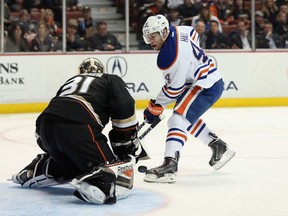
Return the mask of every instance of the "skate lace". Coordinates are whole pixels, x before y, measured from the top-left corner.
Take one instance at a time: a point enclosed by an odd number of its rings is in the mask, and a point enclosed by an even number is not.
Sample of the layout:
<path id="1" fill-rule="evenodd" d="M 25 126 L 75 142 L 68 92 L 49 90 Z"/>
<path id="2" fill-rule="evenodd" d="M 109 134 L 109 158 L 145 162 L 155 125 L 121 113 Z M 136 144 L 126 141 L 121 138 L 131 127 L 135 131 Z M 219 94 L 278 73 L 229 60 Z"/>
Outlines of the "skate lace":
<path id="1" fill-rule="evenodd" d="M 173 158 L 169 159 L 170 158 L 166 158 L 165 157 L 164 162 L 159 166 L 155 168 L 162 168 L 170 164 L 170 160 L 173 160 Z"/>

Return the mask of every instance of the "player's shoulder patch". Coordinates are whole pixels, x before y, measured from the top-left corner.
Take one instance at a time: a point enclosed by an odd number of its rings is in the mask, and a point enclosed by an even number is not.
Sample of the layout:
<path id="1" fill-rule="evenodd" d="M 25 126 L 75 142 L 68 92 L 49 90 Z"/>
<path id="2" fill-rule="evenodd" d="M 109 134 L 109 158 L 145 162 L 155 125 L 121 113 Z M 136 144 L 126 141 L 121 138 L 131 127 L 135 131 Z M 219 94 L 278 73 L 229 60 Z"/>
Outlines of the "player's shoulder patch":
<path id="1" fill-rule="evenodd" d="M 170 32 L 168 37 L 160 51 L 157 58 L 157 64 L 160 69 L 167 69 L 173 65 L 173 64 L 176 60 L 178 56 L 178 35 L 177 28 L 176 28 L 172 26 L 170 28 Z"/>

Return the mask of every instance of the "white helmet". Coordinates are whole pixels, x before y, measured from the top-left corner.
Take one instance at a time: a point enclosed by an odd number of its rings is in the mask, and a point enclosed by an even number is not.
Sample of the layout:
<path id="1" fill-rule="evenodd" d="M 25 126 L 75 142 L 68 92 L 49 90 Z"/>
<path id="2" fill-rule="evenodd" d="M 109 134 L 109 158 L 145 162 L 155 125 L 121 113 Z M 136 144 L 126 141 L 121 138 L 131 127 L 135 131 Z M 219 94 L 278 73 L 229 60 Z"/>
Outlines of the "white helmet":
<path id="1" fill-rule="evenodd" d="M 87 73 L 104 73 L 104 67 L 102 63 L 99 59 L 95 58 L 86 58 L 79 66 L 79 72 L 80 74 Z"/>
<path id="2" fill-rule="evenodd" d="M 159 15 L 151 16 L 149 17 L 144 24 L 142 29 L 143 37 L 144 40 L 146 44 L 149 44 L 149 39 L 147 35 L 152 33 L 159 32 L 163 40 L 164 40 L 164 34 L 163 30 L 166 28 L 169 35 L 169 23 L 165 16 L 158 14 Z"/>

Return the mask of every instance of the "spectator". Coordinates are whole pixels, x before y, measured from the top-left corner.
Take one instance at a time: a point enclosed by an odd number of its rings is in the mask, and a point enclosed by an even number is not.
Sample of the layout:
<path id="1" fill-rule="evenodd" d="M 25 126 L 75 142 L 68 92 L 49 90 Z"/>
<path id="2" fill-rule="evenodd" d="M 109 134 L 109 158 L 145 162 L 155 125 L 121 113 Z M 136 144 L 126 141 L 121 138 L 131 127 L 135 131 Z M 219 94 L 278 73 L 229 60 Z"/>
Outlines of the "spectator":
<path id="1" fill-rule="evenodd" d="M 54 21 L 57 23 L 61 24 L 62 22 L 62 0 L 41 0 L 42 8 L 48 9 L 52 10 L 54 17 Z M 67 9 L 68 7 L 68 2 L 65 0 L 66 4 Z"/>
<path id="2" fill-rule="evenodd" d="M 88 6 L 86 6 L 82 8 L 82 17 L 78 19 L 79 24 L 78 27 L 78 32 L 77 32 L 80 37 L 86 37 L 86 33 L 87 29 L 94 29 L 94 25 L 92 16 L 91 15 L 91 8 Z"/>
<path id="3" fill-rule="evenodd" d="M 285 47 L 285 42 L 278 34 L 274 33 L 273 32 L 273 26 L 271 22 L 267 21 L 264 22 L 263 32 L 260 34 L 256 36 L 256 48 L 272 49 L 283 48 Z"/>
<path id="4" fill-rule="evenodd" d="M 226 24 L 224 25 L 228 24 L 227 20 L 228 16 L 231 12 L 229 9 L 229 5 L 227 1 L 225 0 L 213 0 L 211 4 L 209 10 L 210 8 L 211 15 L 216 16 L 218 19 L 221 25 Z"/>
<path id="5" fill-rule="evenodd" d="M 218 22 L 218 27 L 220 32 L 222 32 L 222 27 L 220 23 L 220 22 L 216 16 L 211 15 L 208 4 L 203 4 L 200 10 L 200 14 L 194 17 L 193 17 L 191 25 L 195 28 L 196 24 L 199 19 L 203 20 L 205 23 L 205 30 L 208 31 L 210 27 L 210 23 L 211 21 L 215 21 Z"/>
<path id="6" fill-rule="evenodd" d="M 245 5 L 245 2 L 242 0 L 233 0 L 232 11 L 229 16 L 228 15 L 227 22 L 230 24 L 236 24 L 239 20 L 243 20 L 247 22 L 244 24 L 249 24 L 250 20 L 251 20 L 250 11 Z"/>
<path id="7" fill-rule="evenodd" d="M 192 18 L 198 14 L 199 12 L 199 8 L 190 0 L 183 0 L 183 4 L 179 5 L 178 9 L 179 11 L 179 15 L 183 17 L 184 25 L 190 25 L 192 21 Z"/>
<path id="8" fill-rule="evenodd" d="M 23 8 L 24 10 L 23 1 L 24 0 L 8 0 L 10 1 L 6 1 L 9 7 L 11 12 L 20 12 Z"/>
<path id="9" fill-rule="evenodd" d="M 230 33 L 228 37 L 229 37 L 230 48 L 235 49 L 251 49 L 252 39 L 250 32 L 248 31 L 244 21 L 239 21 L 237 24 L 237 30 Z"/>
<path id="10" fill-rule="evenodd" d="M 281 12 L 285 13 L 288 18 L 288 3 L 285 4 L 283 4 L 279 6 L 279 12 Z"/>
<path id="11" fill-rule="evenodd" d="M 179 4 L 180 6 L 183 2 L 183 0 L 165 0 L 165 7 L 168 9 L 173 9 L 179 7 Z"/>
<path id="12" fill-rule="evenodd" d="M 167 16 L 167 8 L 165 7 L 164 0 L 155 0 L 155 2 L 151 4 L 147 5 L 145 6 L 147 7 L 143 7 L 141 13 L 140 11 L 140 15 L 141 27 L 143 24 L 149 16 L 159 14 L 163 14 L 161 15 Z M 142 33 L 141 34 L 142 36 Z"/>
<path id="13" fill-rule="evenodd" d="M 264 13 L 261 11 L 256 11 L 255 14 L 255 34 L 256 36 L 262 33 L 263 32 L 264 22 Z"/>
<path id="14" fill-rule="evenodd" d="M 202 49 L 206 49 L 206 43 L 207 37 L 205 33 L 205 22 L 202 20 L 198 20 L 195 28 L 197 32 L 198 33 L 200 38 L 199 40 L 199 44 Z"/>
<path id="15" fill-rule="evenodd" d="M 288 30 L 287 15 L 283 12 L 279 12 L 277 16 L 276 17 L 276 18 L 272 24 L 273 24 L 273 29 L 275 34 L 276 33 L 282 37 L 285 37 L 286 34 L 288 34 Z"/>
<path id="16" fill-rule="evenodd" d="M 30 34 L 32 32 L 36 33 L 35 27 L 36 29 L 36 23 L 31 21 L 30 15 L 28 11 L 26 9 L 22 9 L 19 13 L 18 18 L 13 22 L 20 22 L 24 29 L 24 33 L 26 34 Z"/>
<path id="17" fill-rule="evenodd" d="M 153 14 L 158 14 L 167 15 L 167 7 L 165 5 L 165 0 L 156 0 L 154 1 L 155 3 L 151 5 L 144 9 L 145 11 L 144 10 L 145 15 L 144 16 L 146 20 L 151 14 L 155 15 Z"/>
<path id="18" fill-rule="evenodd" d="M 265 0 L 262 7 L 262 11 L 264 14 L 264 19 L 266 19 L 270 21 L 272 24 L 275 19 L 278 13 L 278 8 L 275 2 L 273 1 L 275 0 Z"/>
<path id="19" fill-rule="evenodd" d="M 89 38 L 88 39 L 88 48 L 89 50 L 108 51 L 121 50 L 122 48 L 122 46 L 118 40 L 114 35 L 109 33 L 107 30 L 107 23 L 102 21 L 100 22 L 98 22 L 96 27 L 97 33 L 96 33 Z"/>
<path id="20" fill-rule="evenodd" d="M 146 10 L 144 9 L 151 5 L 150 0 L 132 0 L 132 4 L 129 5 L 131 5 L 130 12 L 130 19 L 132 28 L 135 30 L 137 37 L 137 39 L 141 39 L 139 38 L 142 37 L 141 31 L 142 27 L 141 26 L 141 22 L 140 17 L 141 19 L 142 13 Z"/>
<path id="21" fill-rule="evenodd" d="M 179 12 L 177 8 L 170 8 L 169 10 L 168 8 L 168 12 L 167 19 L 169 22 L 171 26 L 176 26 L 183 25 L 183 17 L 181 16 L 179 16 Z"/>
<path id="22" fill-rule="evenodd" d="M 277 0 L 275 1 L 277 6 L 277 8 L 278 6 L 280 11 L 280 6 L 282 5 L 286 5 L 284 4 L 288 5 L 288 0 Z"/>
<path id="23" fill-rule="evenodd" d="M 78 0 L 66 0 L 66 4 L 67 10 L 72 11 L 76 11 L 77 10 Z"/>
<path id="24" fill-rule="evenodd" d="M 5 3 L 4 4 L 4 30 L 8 30 L 7 29 L 10 25 L 11 24 L 10 19 L 10 14 L 11 14 L 9 6 Z"/>
<path id="25" fill-rule="evenodd" d="M 5 52 L 24 52 L 28 51 L 27 43 L 25 39 L 24 40 L 24 35 L 25 31 L 24 30 L 24 26 L 19 23 L 14 22 L 11 27 L 6 43 Z"/>
<path id="26" fill-rule="evenodd" d="M 226 49 L 227 47 L 227 38 L 224 34 L 219 31 L 219 22 L 215 21 L 216 20 L 211 20 L 210 23 L 210 29 L 207 33 L 206 48 L 207 49 Z"/>
<path id="27" fill-rule="evenodd" d="M 66 50 L 69 51 L 81 51 L 85 50 L 85 45 L 83 40 L 81 40 L 80 36 L 77 34 L 76 34 L 78 26 L 78 24 L 77 20 L 73 19 L 71 19 L 68 21 L 67 30 L 67 43 Z"/>
<path id="28" fill-rule="evenodd" d="M 54 46 L 54 42 L 52 37 L 53 36 L 49 35 L 49 26 L 44 22 L 40 21 L 38 25 L 37 33 L 35 37 L 32 41 L 32 44 L 31 51 L 39 52 L 44 52 L 53 51 Z"/>
<path id="29" fill-rule="evenodd" d="M 59 23 L 57 23 L 54 19 L 54 14 L 52 10 L 50 9 L 45 9 L 42 15 L 41 20 L 42 21 L 46 23 L 48 27 L 50 35 L 53 37 L 61 38 L 62 36 L 62 28 L 61 28 Z"/>

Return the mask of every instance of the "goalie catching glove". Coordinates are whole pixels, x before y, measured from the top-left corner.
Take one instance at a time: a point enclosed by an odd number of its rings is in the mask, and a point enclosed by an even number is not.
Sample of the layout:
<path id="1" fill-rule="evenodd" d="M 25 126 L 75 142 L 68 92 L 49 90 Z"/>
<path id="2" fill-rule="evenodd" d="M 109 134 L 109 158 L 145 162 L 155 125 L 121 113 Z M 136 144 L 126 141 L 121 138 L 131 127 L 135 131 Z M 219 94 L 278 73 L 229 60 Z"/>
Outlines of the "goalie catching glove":
<path id="1" fill-rule="evenodd" d="M 148 104 L 148 106 L 144 111 L 144 120 L 145 120 L 150 124 L 152 124 L 159 116 L 160 115 L 163 113 L 164 108 L 159 104 L 155 104 L 155 100 L 151 99 Z"/>

